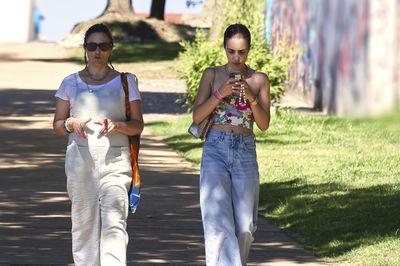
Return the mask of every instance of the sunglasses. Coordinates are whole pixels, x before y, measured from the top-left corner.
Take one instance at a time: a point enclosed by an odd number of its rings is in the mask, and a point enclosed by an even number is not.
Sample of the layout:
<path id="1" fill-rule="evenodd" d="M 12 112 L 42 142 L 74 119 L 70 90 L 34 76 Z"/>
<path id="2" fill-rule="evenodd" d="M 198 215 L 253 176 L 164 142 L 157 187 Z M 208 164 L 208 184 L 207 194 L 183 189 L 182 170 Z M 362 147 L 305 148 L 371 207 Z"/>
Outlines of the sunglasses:
<path id="1" fill-rule="evenodd" d="M 92 52 L 94 51 L 99 47 L 101 51 L 107 51 L 111 49 L 112 48 L 112 44 L 110 43 L 105 43 L 107 42 L 101 43 L 96 43 L 92 42 L 90 43 L 86 43 L 85 46 L 87 49 L 87 50 Z"/>

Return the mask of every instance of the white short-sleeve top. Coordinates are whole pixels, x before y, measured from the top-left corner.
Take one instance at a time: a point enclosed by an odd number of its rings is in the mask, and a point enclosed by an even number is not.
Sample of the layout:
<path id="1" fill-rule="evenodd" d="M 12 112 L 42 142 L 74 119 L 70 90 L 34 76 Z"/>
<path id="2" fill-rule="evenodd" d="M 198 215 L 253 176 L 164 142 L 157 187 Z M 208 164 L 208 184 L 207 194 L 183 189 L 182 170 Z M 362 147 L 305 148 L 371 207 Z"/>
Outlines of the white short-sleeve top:
<path id="1" fill-rule="evenodd" d="M 65 100 L 70 101 L 70 111 L 74 103 L 77 89 L 82 90 L 91 90 L 95 91 L 104 88 L 105 86 L 110 87 L 115 87 L 115 89 L 120 89 L 124 95 L 124 93 L 120 75 L 111 80 L 104 84 L 98 85 L 90 85 L 84 82 L 80 77 L 78 72 L 77 72 L 65 77 L 55 95 L 55 97 Z M 135 75 L 127 72 L 127 79 L 129 91 L 129 101 L 141 100 L 138 85 L 138 81 Z"/>

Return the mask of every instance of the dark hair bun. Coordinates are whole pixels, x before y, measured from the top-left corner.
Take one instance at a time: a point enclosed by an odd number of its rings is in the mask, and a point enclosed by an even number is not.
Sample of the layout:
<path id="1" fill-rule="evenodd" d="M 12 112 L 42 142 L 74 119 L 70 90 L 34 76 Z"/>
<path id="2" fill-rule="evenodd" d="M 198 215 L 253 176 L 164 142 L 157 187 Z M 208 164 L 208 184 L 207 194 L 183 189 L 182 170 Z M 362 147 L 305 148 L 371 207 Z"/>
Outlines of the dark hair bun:
<path id="1" fill-rule="evenodd" d="M 226 44 L 228 40 L 234 36 L 234 35 L 239 34 L 245 39 L 246 39 L 249 47 L 250 47 L 251 43 L 251 36 L 250 32 L 247 27 L 242 24 L 233 24 L 229 26 L 228 26 L 224 34 L 224 48 L 226 48 Z"/>

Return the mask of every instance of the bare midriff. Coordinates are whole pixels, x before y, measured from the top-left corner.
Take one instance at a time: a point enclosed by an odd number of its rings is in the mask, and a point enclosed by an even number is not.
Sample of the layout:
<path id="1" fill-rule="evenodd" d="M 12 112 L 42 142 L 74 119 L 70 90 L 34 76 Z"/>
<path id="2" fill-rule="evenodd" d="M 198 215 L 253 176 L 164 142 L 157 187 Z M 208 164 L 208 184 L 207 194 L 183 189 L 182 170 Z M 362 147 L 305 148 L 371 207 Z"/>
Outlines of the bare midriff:
<path id="1" fill-rule="evenodd" d="M 237 133 L 253 133 L 252 129 L 247 128 L 239 126 L 229 125 L 214 124 L 212 127 L 214 129 L 226 132 Z"/>

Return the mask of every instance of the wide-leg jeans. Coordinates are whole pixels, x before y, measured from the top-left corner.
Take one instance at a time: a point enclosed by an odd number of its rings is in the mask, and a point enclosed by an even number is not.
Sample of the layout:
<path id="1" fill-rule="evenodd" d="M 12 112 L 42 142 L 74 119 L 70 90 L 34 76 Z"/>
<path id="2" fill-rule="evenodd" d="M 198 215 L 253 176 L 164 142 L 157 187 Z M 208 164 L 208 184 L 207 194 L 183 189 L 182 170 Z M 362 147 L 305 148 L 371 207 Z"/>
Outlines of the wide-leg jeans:
<path id="1" fill-rule="evenodd" d="M 206 265 L 228 266 L 245 265 L 253 239 L 253 234 L 256 229 L 259 189 L 259 177 L 254 134 L 246 134 L 230 133 L 212 129 L 209 134 L 204 144 L 201 166 L 200 181 L 200 200 L 206 251 Z"/>

